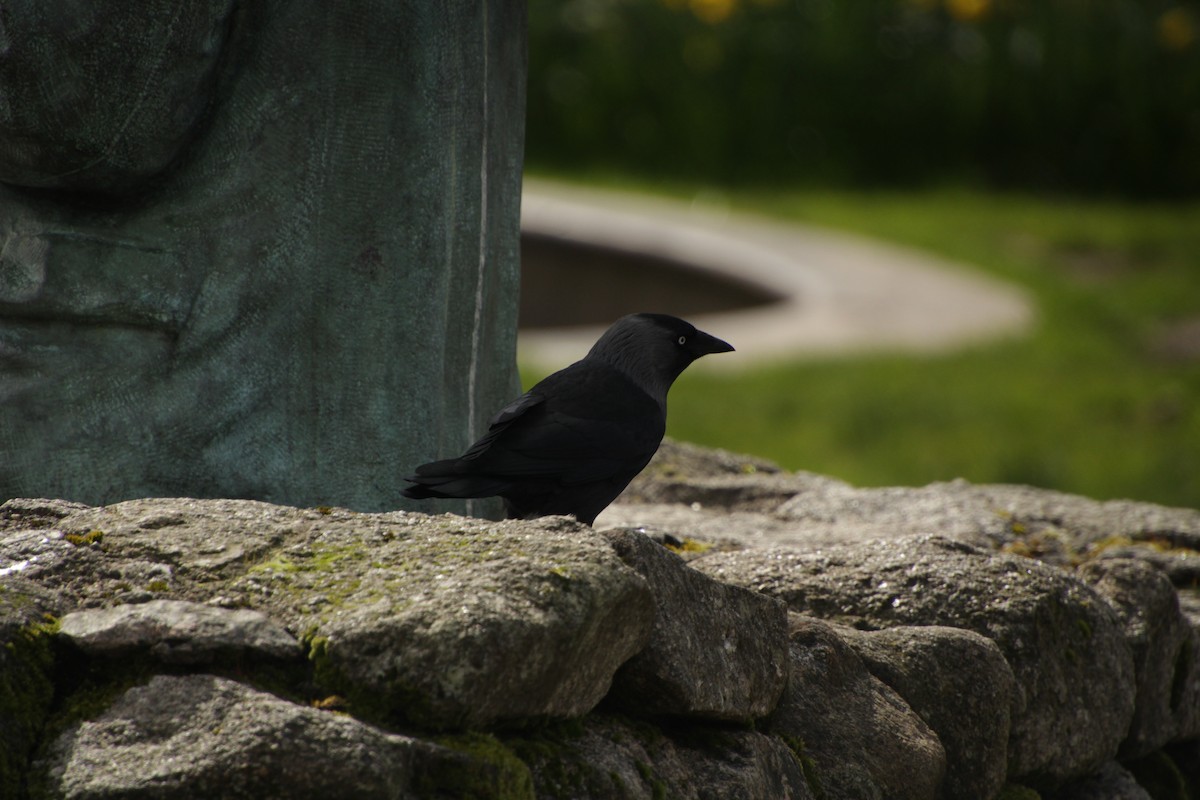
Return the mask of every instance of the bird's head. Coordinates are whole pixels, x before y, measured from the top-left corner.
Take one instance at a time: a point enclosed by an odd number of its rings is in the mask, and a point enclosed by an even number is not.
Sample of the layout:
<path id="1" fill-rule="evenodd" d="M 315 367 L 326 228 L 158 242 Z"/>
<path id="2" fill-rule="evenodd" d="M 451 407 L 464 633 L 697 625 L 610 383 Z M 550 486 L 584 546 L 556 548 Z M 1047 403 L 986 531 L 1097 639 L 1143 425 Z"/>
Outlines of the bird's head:
<path id="1" fill-rule="evenodd" d="M 695 360 L 705 355 L 733 351 L 733 347 L 724 341 L 697 329 L 686 321 L 669 315 L 650 313 L 638 313 L 622 317 L 609 328 L 589 351 L 588 357 L 603 360 L 625 373 L 651 395 L 663 401 L 673 381 Z"/>

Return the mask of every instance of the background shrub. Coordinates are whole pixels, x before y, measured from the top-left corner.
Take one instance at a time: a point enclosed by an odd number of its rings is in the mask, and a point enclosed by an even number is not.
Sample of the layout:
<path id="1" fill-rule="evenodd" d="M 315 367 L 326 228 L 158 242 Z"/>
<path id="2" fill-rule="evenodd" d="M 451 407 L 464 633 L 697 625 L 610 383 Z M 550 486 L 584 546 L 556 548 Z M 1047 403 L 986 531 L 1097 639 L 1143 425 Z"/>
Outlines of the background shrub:
<path id="1" fill-rule="evenodd" d="M 1194 196 L 1200 193 L 1200 3 L 1160 0 L 560 0 L 530 0 L 530 60 L 528 162 L 534 168 L 580 172 L 606 170 L 734 185 L 928 186 L 948 183 L 1138 196 Z"/>

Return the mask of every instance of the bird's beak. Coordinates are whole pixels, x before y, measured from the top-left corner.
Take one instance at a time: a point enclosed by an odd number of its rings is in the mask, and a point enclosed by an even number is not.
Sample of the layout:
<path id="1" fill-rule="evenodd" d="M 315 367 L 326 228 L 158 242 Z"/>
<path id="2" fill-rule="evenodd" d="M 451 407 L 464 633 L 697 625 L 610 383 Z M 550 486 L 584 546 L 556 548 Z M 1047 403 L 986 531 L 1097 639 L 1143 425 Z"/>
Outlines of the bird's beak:
<path id="1" fill-rule="evenodd" d="M 715 337 L 702 331 L 697 331 L 698 336 L 694 338 L 694 348 L 702 355 L 728 352 L 732 352 L 736 349 L 725 341 Z"/>

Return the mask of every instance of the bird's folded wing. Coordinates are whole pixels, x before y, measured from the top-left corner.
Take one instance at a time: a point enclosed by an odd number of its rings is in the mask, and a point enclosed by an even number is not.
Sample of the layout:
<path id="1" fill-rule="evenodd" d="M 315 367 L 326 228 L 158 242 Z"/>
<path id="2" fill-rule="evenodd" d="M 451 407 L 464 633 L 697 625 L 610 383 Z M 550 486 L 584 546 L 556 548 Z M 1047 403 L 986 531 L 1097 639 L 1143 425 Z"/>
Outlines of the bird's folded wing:
<path id="1" fill-rule="evenodd" d="M 566 485 L 586 483 L 640 470 L 656 450 L 663 434 L 663 417 L 656 403 L 635 386 L 614 375 L 609 368 L 581 362 L 554 374 L 496 414 L 491 421 L 489 432 L 455 462 L 459 467 L 474 474 L 523 480 L 549 480 Z"/>
<path id="2" fill-rule="evenodd" d="M 606 479 L 633 469 L 640 469 L 654 452 L 661 437 L 646 431 L 640 436 L 635 428 L 607 420 L 581 418 L 551 411 L 542 416 L 537 425 L 513 426 L 493 447 L 490 455 L 498 460 L 506 475 L 526 477 L 553 477 L 560 483 L 566 485 L 585 483 Z"/>
<path id="3" fill-rule="evenodd" d="M 541 405 L 545 399 L 542 395 L 526 393 L 496 413 L 489 422 L 489 432 L 476 442 L 454 462 L 466 466 L 473 466 L 472 462 L 476 461 L 488 452 L 497 438 L 515 421 L 519 419 L 531 409 Z"/>
<path id="4" fill-rule="evenodd" d="M 496 413 L 489 422 L 489 428 L 494 429 L 505 426 L 522 415 L 530 409 L 543 403 L 546 399 L 542 394 L 526 393 Z"/>

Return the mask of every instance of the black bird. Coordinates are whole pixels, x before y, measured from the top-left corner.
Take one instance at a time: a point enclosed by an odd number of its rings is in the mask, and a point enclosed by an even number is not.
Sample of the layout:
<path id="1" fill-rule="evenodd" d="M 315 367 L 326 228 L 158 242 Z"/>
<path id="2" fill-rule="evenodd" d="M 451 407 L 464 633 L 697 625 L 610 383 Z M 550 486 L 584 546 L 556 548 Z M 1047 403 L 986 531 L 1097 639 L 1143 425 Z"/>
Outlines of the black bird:
<path id="1" fill-rule="evenodd" d="M 474 498 L 496 496 L 503 498 L 509 518 L 530 518 L 549 515 L 572 515 L 589 526 L 645 466 L 657 450 L 665 431 L 667 393 L 675 379 L 695 360 L 707 354 L 734 351 L 732 346 L 671 315 L 640 313 L 622 317 L 608 329 L 581 360 L 545 378 L 490 419 L 489 431 L 460 457 L 419 465 L 403 493 L 408 498 Z"/>

